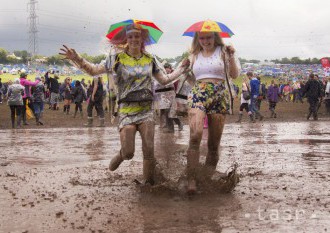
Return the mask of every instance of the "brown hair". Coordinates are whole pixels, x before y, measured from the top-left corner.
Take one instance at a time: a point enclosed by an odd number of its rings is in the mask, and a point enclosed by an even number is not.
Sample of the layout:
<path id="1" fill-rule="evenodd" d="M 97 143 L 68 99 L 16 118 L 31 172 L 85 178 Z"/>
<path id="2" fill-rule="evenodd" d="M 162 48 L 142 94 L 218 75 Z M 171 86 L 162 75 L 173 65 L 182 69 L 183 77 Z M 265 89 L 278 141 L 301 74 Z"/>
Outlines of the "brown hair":
<path id="1" fill-rule="evenodd" d="M 191 54 L 197 55 L 202 49 L 202 48 L 198 40 L 199 38 L 199 34 L 200 33 L 196 32 L 193 39 L 192 44 L 190 51 Z M 219 33 L 215 32 L 214 31 L 215 46 L 219 46 L 223 47 L 224 45 L 224 43 L 222 39 L 219 35 Z"/>
<path id="2" fill-rule="evenodd" d="M 134 23 L 135 24 L 131 24 L 127 25 L 118 33 L 110 40 L 110 43 L 114 45 L 119 48 L 121 48 L 128 49 L 127 38 L 127 31 L 135 29 L 141 31 L 142 41 L 141 49 L 142 51 L 145 50 L 145 45 L 146 45 L 150 44 L 149 33 L 150 32 L 146 29 L 142 29 L 141 25 Z"/>

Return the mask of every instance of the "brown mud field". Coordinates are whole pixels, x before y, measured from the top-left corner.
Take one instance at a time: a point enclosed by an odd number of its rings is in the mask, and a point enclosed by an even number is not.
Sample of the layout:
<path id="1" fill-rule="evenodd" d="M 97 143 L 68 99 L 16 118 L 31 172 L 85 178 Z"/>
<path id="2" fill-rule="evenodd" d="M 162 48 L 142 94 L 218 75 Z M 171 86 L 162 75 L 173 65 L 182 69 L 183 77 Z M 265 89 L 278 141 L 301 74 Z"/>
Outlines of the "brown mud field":
<path id="1" fill-rule="evenodd" d="M 187 232 L 330 232 L 330 135 L 329 128 L 330 118 L 325 115 L 323 106 L 320 110 L 319 121 L 306 121 L 307 104 L 280 103 L 278 107 L 278 119 L 268 119 L 267 107 L 265 102 L 261 108 L 266 118 L 263 122 L 249 123 L 245 114 L 242 124 L 233 123 L 237 118 L 237 114 L 228 117 L 221 143 L 220 151 L 221 155 L 217 169 L 218 173 L 227 173 L 231 165 L 236 163 L 240 181 L 231 193 L 220 192 L 214 183 L 210 183 L 207 190 L 202 188 L 198 194 L 192 197 L 186 196 L 183 191 L 185 183 L 182 178 L 186 164 L 185 151 L 188 147 L 189 129 L 186 124 L 183 131 L 177 131 L 173 134 L 161 133 L 156 125 L 155 144 L 155 153 L 158 163 L 157 168 L 162 171 L 168 183 L 159 189 L 146 190 L 139 187 L 134 183 L 135 179 L 142 180 L 142 154 L 140 137 L 136 136 L 136 151 L 133 159 L 125 162 L 113 173 L 108 170 L 109 161 L 120 149 L 119 136 L 116 127 L 94 128 L 82 128 L 82 123 L 87 120 L 65 115 L 60 111 L 45 110 L 44 119 L 45 125 L 40 127 L 33 124 L 33 119 L 29 120 L 30 125 L 20 129 L 9 129 L 9 108 L 3 104 L 0 107 L 0 232 Z M 205 159 L 207 130 L 205 130 L 201 148 L 201 164 Z"/>

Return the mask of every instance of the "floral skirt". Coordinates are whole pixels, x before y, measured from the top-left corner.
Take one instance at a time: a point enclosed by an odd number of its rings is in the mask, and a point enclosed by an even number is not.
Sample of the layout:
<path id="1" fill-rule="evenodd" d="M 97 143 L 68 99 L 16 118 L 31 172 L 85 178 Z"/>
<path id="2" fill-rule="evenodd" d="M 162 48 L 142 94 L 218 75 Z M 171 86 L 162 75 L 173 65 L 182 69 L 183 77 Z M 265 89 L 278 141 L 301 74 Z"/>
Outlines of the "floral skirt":
<path id="1" fill-rule="evenodd" d="M 225 81 L 220 80 L 216 83 L 210 82 L 205 82 L 200 80 L 195 83 L 188 97 L 188 106 L 191 108 L 196 108 L 201 110 L 207 114 L 212 114 L 216 113 L 225 114 L 229 113 L 229 98 L 230 100 L 229 93 L 225 86 Z"/>

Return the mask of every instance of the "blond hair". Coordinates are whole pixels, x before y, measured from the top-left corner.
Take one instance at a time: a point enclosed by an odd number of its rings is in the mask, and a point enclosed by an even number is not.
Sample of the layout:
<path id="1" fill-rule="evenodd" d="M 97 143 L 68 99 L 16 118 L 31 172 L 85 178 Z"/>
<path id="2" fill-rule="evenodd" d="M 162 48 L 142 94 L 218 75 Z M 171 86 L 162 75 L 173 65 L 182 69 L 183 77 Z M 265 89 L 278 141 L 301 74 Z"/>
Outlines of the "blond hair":
<path id="1" fill-rule="evenodd" d="M 190 51 L 190 53 L 196 55 L 201 51 L 202 51 L 202 48 L 198 40 L 199 38 L 199 34 L 200 33 L 196 32 L 193 39 Z M 222 47 L 225 45 L 222 39 L 217 32 L 213 32 L 214 34 L 215 43 L 215 47 L 219 46 Z"/>

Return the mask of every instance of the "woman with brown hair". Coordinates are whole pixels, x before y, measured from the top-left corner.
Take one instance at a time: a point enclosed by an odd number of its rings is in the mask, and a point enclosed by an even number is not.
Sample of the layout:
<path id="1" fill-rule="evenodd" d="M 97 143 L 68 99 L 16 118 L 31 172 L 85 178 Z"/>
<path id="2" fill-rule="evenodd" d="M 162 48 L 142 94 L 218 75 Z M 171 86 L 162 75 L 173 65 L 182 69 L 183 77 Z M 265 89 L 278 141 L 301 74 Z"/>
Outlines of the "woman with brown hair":
<path id="1" fill-rule="evenodd" d="M 64 46 L 62 55 L 71 60 L 79 67 L 91 75 L 95 76 L 104 73 L 111 75 L 110 82 L 114 83 L 116 88 L 118 105 L 119 127 L 121 145 L 121 149 L 117 156 L 112 159 L 109 167 L 111 171 L 116 170 L 122 162 L 133 158 L 135 150 L 135 138 L 137 130 L 140 133 L 142 141 L 143 161 L 143 176 L 146 183 L 154 184 L 154 178 L 155 161 L 154 154 L 154 124 L 152 104 L 153 100 L 152 87 L 152 76 L 160 83 L 164 85 L 178 78 L 185 70 L 189 65 L 188 61 L 184 62 L 180 67 L 170 74 L 163 73 L 153 56 L 146 52 L 145 47 L 150 43 L 148 30 L 144 29 L 139 25 L 135 23 L 125 26 L 123 30 L 109 42 L 119 50 L 116 54 L 108 56 L 105 63 L 97 65 L 90 64 L 75 52 L 75 50 Z"/>

